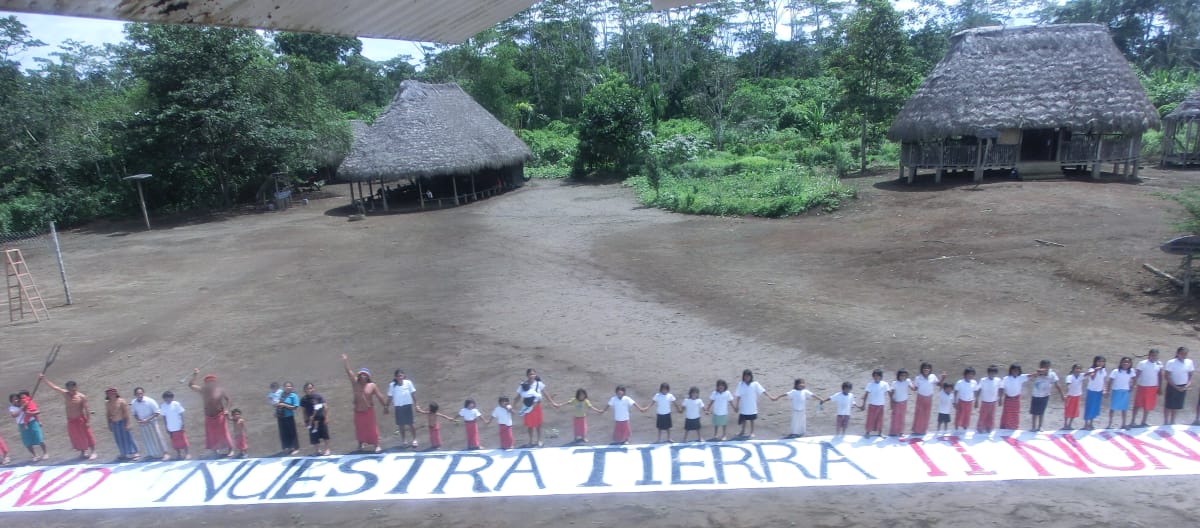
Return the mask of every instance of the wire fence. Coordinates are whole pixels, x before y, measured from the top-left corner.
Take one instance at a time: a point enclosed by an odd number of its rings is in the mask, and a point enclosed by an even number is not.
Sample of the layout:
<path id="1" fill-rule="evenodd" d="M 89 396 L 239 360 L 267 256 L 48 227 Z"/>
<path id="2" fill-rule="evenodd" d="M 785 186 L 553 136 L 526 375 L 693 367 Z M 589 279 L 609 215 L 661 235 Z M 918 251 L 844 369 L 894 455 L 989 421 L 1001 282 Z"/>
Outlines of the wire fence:
<path id="1" fill-rule="evenodd" d="M 35 231 L 0 233 L 0 250 L 19 249 L 39 291 L 40 295 L 51 310 L 55 307 L 72 304 L 67 273 L 61 245 L 54 223 L 50 221 L 43 230 Z M 0 267 L 4 267 L 6 275 L 10 272 L 4 257 L 0 254 Z M 0 300 L 7 309 L 8 297 Z M 6 284 L 13 278 L 6 278 Z"/>

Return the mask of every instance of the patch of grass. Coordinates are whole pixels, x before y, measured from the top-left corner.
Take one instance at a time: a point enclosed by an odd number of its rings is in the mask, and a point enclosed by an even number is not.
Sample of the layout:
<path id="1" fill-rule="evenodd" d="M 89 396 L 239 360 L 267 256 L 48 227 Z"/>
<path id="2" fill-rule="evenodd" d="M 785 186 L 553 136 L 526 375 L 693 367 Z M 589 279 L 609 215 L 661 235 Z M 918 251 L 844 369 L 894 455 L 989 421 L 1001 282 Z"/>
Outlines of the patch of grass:
<path id="1" fill-rule="evenodd" d="M 524 173 L 528 178 L 545 179 L 560 179 L 568 177 L 571 172 L 571 167 L 565 166 L 549 165 L 551 166 L 540 166 L 536 167 L 528 166 L 524 168 Z"/>
<path id="2" fill-rule="evenodd" d="M 787 168 L 758 171 L 742 171 L 729 175 L 705 177 L 662 175 L 657 193 L 651 180 L 644 176 L 631 177 L 624 183 L 634 189 L 642 203 L 675 212 L 691 214 L 731 216 L 753 216 L 775 218 L 796 215 L 817 208 L 827 211 L 838 209 L 843 201 L 856 197 L 856 190 L 838 179 L 834 174 L 792 166 Z"/>

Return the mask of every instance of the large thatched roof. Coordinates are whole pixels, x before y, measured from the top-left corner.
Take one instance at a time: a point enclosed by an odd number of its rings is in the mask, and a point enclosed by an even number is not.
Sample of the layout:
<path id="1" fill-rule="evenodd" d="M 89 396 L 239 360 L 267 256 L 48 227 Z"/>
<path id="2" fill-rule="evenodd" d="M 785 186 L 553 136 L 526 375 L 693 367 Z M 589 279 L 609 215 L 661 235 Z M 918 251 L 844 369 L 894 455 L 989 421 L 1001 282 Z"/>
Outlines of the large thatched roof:
<path id="1" fill-rule="evenodd" d="M 889 139 L 905 141 L 929 140 L 960 135 L 976 135 L 980 129 L 1035 128 L 1070 128 L 1076 130 L 1100 132 L 1142 132 L 1159 124 L 1156 110 L 1149 101 L 1132 68 L 1116 47 L 1104 27 L 1096 24 L 1067 24 L 1010 28 L 991 27 L 966 30 L 953 36 L 947 53 L 902 109 L 888 132 Z"/>
<path id="2" fill-rule="evenodd" d="M 363 133 L 356 135 L 351 151 L 339 168 L 339 176 L 356 181 L 375 179 L 394 180 L 472 172 L 487 168 L 494 169 L 522 162 L 530 158 L 530 150 L 515 134 L 475 101 L 456 84 L 426 84 L 414 81 L 404 81 L 387 110 Z"/>
<path id="3" fill-rule="evenodd" d="M 1200 90 L 1197 90 L 1180 103 L 1174 110 L 1164 117 L 1164 120 L 1182 120 L 1190 118 L 1193 119 L 1200 118 Z"/>

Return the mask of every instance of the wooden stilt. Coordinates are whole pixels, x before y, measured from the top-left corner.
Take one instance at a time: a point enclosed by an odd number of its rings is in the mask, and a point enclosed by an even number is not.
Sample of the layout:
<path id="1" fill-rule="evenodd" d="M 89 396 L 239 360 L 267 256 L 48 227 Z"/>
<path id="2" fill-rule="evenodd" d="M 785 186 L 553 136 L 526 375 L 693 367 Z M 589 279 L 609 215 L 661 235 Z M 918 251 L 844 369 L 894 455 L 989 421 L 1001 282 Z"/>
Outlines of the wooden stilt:
<path id="1" fill-rule="evenodd" d="M 1096 148 L 1092 165 L 1092 173 L 1091 175 L 1092 179 L 1099 179 L 1101 174 L 1101 156 L 1103 140 L 1103 136 L 1098 136 Z"/>
<path id="2" fill-rule="evenodd" d="M 454 204 L 459 206 L 459 198 L 457 190 L 456 181 L 456 176 L 451 176 L 452 184 L 452 188 L 454 195 Z"/>
<path id="3" fill-rule="evenodd" d="M 977 143 L 977 158 L 974 173 L 973 181 L 977 183 L 983 181 L 983 166 L 984 144 L 984 140 L 979 140 Z"/>
<path id="4" fill-rule="evenodd" d="M 387 198 L 387 190 L 381 175 L 380 179 L 381 185 L 380 185 L 382 200 L 383 208 L 384 212 L 388 212 L 389 208 Z"/>
<path id="5" fill-rule="evenodd" d="M 421 184 L 421 180 L 420 178 L 417 179 L 418 193 L 420 206 L 423 210 L 425 206 L 425 196 Z"/>

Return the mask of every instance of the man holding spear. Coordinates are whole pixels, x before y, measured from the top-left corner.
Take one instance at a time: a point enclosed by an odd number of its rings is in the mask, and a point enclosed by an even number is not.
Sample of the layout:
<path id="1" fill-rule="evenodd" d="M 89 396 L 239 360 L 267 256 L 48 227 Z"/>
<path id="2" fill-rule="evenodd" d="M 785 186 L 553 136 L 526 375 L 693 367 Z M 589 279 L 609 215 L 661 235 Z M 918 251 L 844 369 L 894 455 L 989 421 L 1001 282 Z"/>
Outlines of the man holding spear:
<path id="1" fill-rule="evenodd" d="M 87 460 L 94 460 L 96 456 L 95 450 L 96 442 L 90 426 L 90 411 L 86 395 L 78 391 L 76 381 L 69 381 L 65 384 L 65 388 L 57 386 L 42 373 L 39 377 L 47 386 L 63 395 L 66 411 L 68 435 L 73 448 L 80 452 L 80 458 Z"/>

